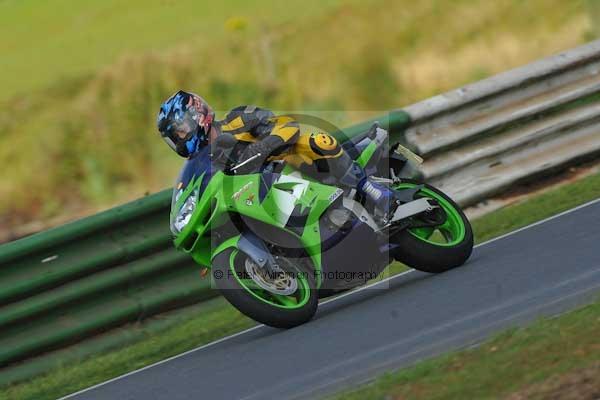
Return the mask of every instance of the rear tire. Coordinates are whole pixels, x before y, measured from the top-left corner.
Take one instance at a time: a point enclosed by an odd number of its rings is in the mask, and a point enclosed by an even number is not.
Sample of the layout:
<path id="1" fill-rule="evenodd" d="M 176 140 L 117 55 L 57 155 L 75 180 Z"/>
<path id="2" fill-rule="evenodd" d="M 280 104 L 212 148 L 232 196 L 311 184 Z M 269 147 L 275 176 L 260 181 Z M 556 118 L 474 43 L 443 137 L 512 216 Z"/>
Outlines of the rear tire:
<path id="1" fill-rule="evenodd" d="M 237 249 L 228 249 L 216 256 L 212 264 L 213 278 L 216 286 L 222 294 L 234 307 L 247 316 L 263 324 L 278 328 L 291 328 L 302 324 L 310 320 L 316 312 L 318 303 L 318 294 L 313 274 L 303 267 L 298 267 L 299 259 L 289 259 L 285 262 L 280 263 L 280 267 L 286 272 L 292 272 L 292 276 L 296 276 L 298 287 L 294 294 L 297 298 L 297 304 L 294 304 L 294 296 L 290 295 L 288 300 L 286 296 L 276 297 L 270 292 L 259 287 L 250 286 L 255 281 L 244 275 L 245 280 L 240 280 L 247 256 Z M 276 304 L 283 300 L 289 304 Z"/>
<path id="2" fill-rule="evenodd" d="M 445 211 L 453 213 L 454 218 L 453 223 L 462 223 L 459 237 L 449 243 L 435 244 L 414 230 L 409 229 L 401 232 L 389 240 L 401 247 L 395 258 L 408 266 L 421 271 L 432 273 L 440 273 L 462 265 L 466 262 L 472 252 L 474 242 L 472 228 L 470 223 L 462 210 L 454 201 L 441 191 L 428 184 L 422 184 L 429 195 L 423 193 L 422 196 L 435 198 L 441 202 Z M 402 186 L 417 186 L 415 181 L 403 180 Z"/>

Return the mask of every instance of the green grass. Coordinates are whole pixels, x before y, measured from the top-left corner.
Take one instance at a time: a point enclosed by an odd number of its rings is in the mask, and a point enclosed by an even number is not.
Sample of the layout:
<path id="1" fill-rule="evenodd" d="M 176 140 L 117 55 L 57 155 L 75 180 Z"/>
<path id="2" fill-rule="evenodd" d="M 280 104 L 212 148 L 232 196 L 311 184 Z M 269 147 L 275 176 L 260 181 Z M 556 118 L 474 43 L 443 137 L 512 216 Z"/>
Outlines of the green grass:
<path id="1" fill-rule="evenodd" d="M 377 379 L 374 383 L 353 391 L 337 395 L 335 399 L 354 400 L 399 399 L 456 400 L 469 399 L 494 399 L 501 398 L 529 385 L 557 379 L 567 372 L 583 369 L 597 363 L 600 359 L 600 301 L 591 305 L 551 319 L 542 319 L 523 329 L 512 329 L 501 334 L 474 349 L 455 352 L 439 357 L 421 362 L 412 367 L 389 373 Z"/>
<path id="2" fill-rule="evenodd" d="M 163 189 L 172 183 L 181 162 L 158 138 L 154 124 L 159 103 L 180 87 L 200 92 L 223 115 L 223 111 L 243 103 L 258 104 L 275 110 L 318 111 L 339 111 L 345 125 L 359 121 L 576 45 L 589 38 L 587 14 L 584 0 L 510 0 L 495 2 L 480 0 L 426 0 L 419 2 L 404 0 L 335 1 L 247 2 L 236 0 L 209 3 L 186 0 L 134 0 L 125 4 L 113 0 L 90 2 L 55 0 L 48 2 L 0 0 L 0 49 L 5 56 L 0 59 L 0 165 L 11 165 L 11 173 L 0 176 L 0 225 L 5 229 L 58 216 L 82 216 Z"/>
<path id="3" fill-rule="evenodd" d="M 77 363 L 71 363 L 48 374 L 29 381 L 3 388 L 0 392 L 0 398 L 21 399 L 39 399 L 54 398 L 103 381 L 206 343 L 254 325 L 252 321 L 242 315 L 226 303 L 222 298 L 218 305 L 180 325 L 171 327 L 158 334 L 152 335 L 133 345 Z M 507 207 L 486 215 L 474 221 L 476 240 L 480 242 L 513 230 L 600 197 L 600 173 L 547 192 L 518 204 Z M 398 273 L 406 268 L 400 264 L 395 262 L 389 269 L 389 274 Z M 501 340 L 507 340 L 514 337 L 519 338 L 521 334 L 517 331 L 503 336 Z M 428 371 L 428 367 L 417 371 Z M 597 306 L 591 310 L 598 311 Z"/>
<path id="4" fill-rule="evenodd" d="M 162 0 L 133 0 L 125 2 L 116 0 L 90 1 L 56 0 L 45 2 L 30 0 L 8 0 L 0 2 L 0 52 L 4 56 L 0 61 L 0 68 L 3 72 L 0 76 L 0 102 L 16 95 L 30 96 L 33 92 L 78 76 L 90 76 L 104 66 L 109 65 L 125 54 L 139 54 L 149 51 L 168 53 L 182 44 L 208 46 L 215 42 L 220 43 L 229 31 L 243 28 L 255 32 L 260 30 L 262 26 L 269 28 L 274 25 L 285 24 L 298 19 L 310 18 L 340 4 L 340 0 L 312 0 L 279 2 L 272 0 L 253 1 L 229 0 L 215 2 L 187 0 L 166 1 Z"/>

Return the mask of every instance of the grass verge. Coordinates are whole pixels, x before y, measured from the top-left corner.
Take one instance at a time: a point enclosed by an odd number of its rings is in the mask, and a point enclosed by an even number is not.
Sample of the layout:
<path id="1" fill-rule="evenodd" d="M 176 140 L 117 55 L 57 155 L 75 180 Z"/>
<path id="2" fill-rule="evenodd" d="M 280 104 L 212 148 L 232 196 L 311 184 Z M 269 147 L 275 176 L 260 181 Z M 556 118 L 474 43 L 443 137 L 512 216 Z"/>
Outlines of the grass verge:
<path id="1" fill-rule="evenodd" d="M 243 316 L 220 298 L 220 303 L 203 313 L 186 321 L 149 336 L 132 345 L 55 369 L 49 374 L 24 382 L 0 389 L 0 398 L 15 399 L 51 399 L 67 394 L 150 364 L 252 326 L 254 322 Z M 527 225 L 600 197 L 600 173 L 547 192 L 518 204 L 501 209 L 481 217 L 473 222 L 477 242 L 481 242 Z M 532 331 L 541 330 L 526 337 L 521 347 L 524 352 L 527 342 L 536 348 L 538 340 L 552 340 L 569 337 L 571 320 L 575 326 L 584 324 L 589 312 L 595 313 L 596 334 L 600 329 L 597 322 L 600 304 L 568 316 L 560 317 L 566 322 L 556 329 L 564 329 L 565 335 L 548 335 L 543 331 L 551 321 L 539 322 Z M 418 366 L 407 375 L 401 375 L 401 383 L 434 370 L 439 372 L 438 380 L 442 380 L 443 365 L 446 369 L 451 361 L 460 356 L 452 355 Z M 519 331 L 512 331 L 501 336 L 494 342 L 497 349 L 508 347 L 512 340 L 521 340 L 523 333 Z M 391 386 L 390 377 L 382 378 L 379 389 L 370 388 L 365 390 L 374 390 L 374 397 Z M 532 372 L 537 378 L 562 370 L 545 368 L 539 376 Z M 390 267 L 390 275 L 406 268 L 397 263 Z M 565 352 L 565 360 L 560 362 L 567 368 L 581 363 L 570 363 Z M 474 351 L 465 356 L 469 360 L 476 358 L 473 354 L 486 354 Z M 487 360 L 485 365 L 478 365 L 482 370 L 488 367 Z M 480 375 L 489 376 L 481 370 Z M 456 376 L 470 376 L 457 373 Z"/>

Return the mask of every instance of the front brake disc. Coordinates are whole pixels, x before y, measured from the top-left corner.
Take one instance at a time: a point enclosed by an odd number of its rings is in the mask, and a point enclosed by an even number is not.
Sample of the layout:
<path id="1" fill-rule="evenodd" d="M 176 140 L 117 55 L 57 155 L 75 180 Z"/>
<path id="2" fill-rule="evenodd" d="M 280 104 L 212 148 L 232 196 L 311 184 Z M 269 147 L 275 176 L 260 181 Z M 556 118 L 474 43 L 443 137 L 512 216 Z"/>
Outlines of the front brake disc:
<path id="1" fill-rule="evenodd" d="M 288 272 L 283 270 L 279 270 L 275 272 L 269 272 L 262 268 L 249 258 L 246 258 L 245 263 L 245 270 L 254 282 L 263 289 L 275 294 L 288 296 L 296 292 L 298 288 L 297 278 Z"/>

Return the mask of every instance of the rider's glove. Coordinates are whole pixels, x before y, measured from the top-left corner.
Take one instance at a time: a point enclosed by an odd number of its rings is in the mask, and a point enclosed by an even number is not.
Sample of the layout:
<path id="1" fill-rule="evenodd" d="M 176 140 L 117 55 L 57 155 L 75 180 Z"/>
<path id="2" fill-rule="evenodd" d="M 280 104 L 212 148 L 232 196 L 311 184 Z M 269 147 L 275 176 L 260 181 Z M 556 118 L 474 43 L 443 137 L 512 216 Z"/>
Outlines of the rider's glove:
<path id="1" fill-rule="evenodd" d="M 236 174 L 248 174 L 257 172 L 270 155 L 284 144 L 284 140 L 275 135 L 271 135 L 257 142 L 248 145 L 238 160 L 238 166 L 256 155 L 257 157 L 242 165 L 236 169 Z"/>
<path id="2" fill-rule="evenodd" d="M 213 165 L 219 169 L 225 169 L 235 163 L 237 158 L 236 155 L 239 151 L 238 141 L 233 135 L 227 134 L 222 134 L 215 139 L 211 144 L 211 151 L 210 156 Z"/>

